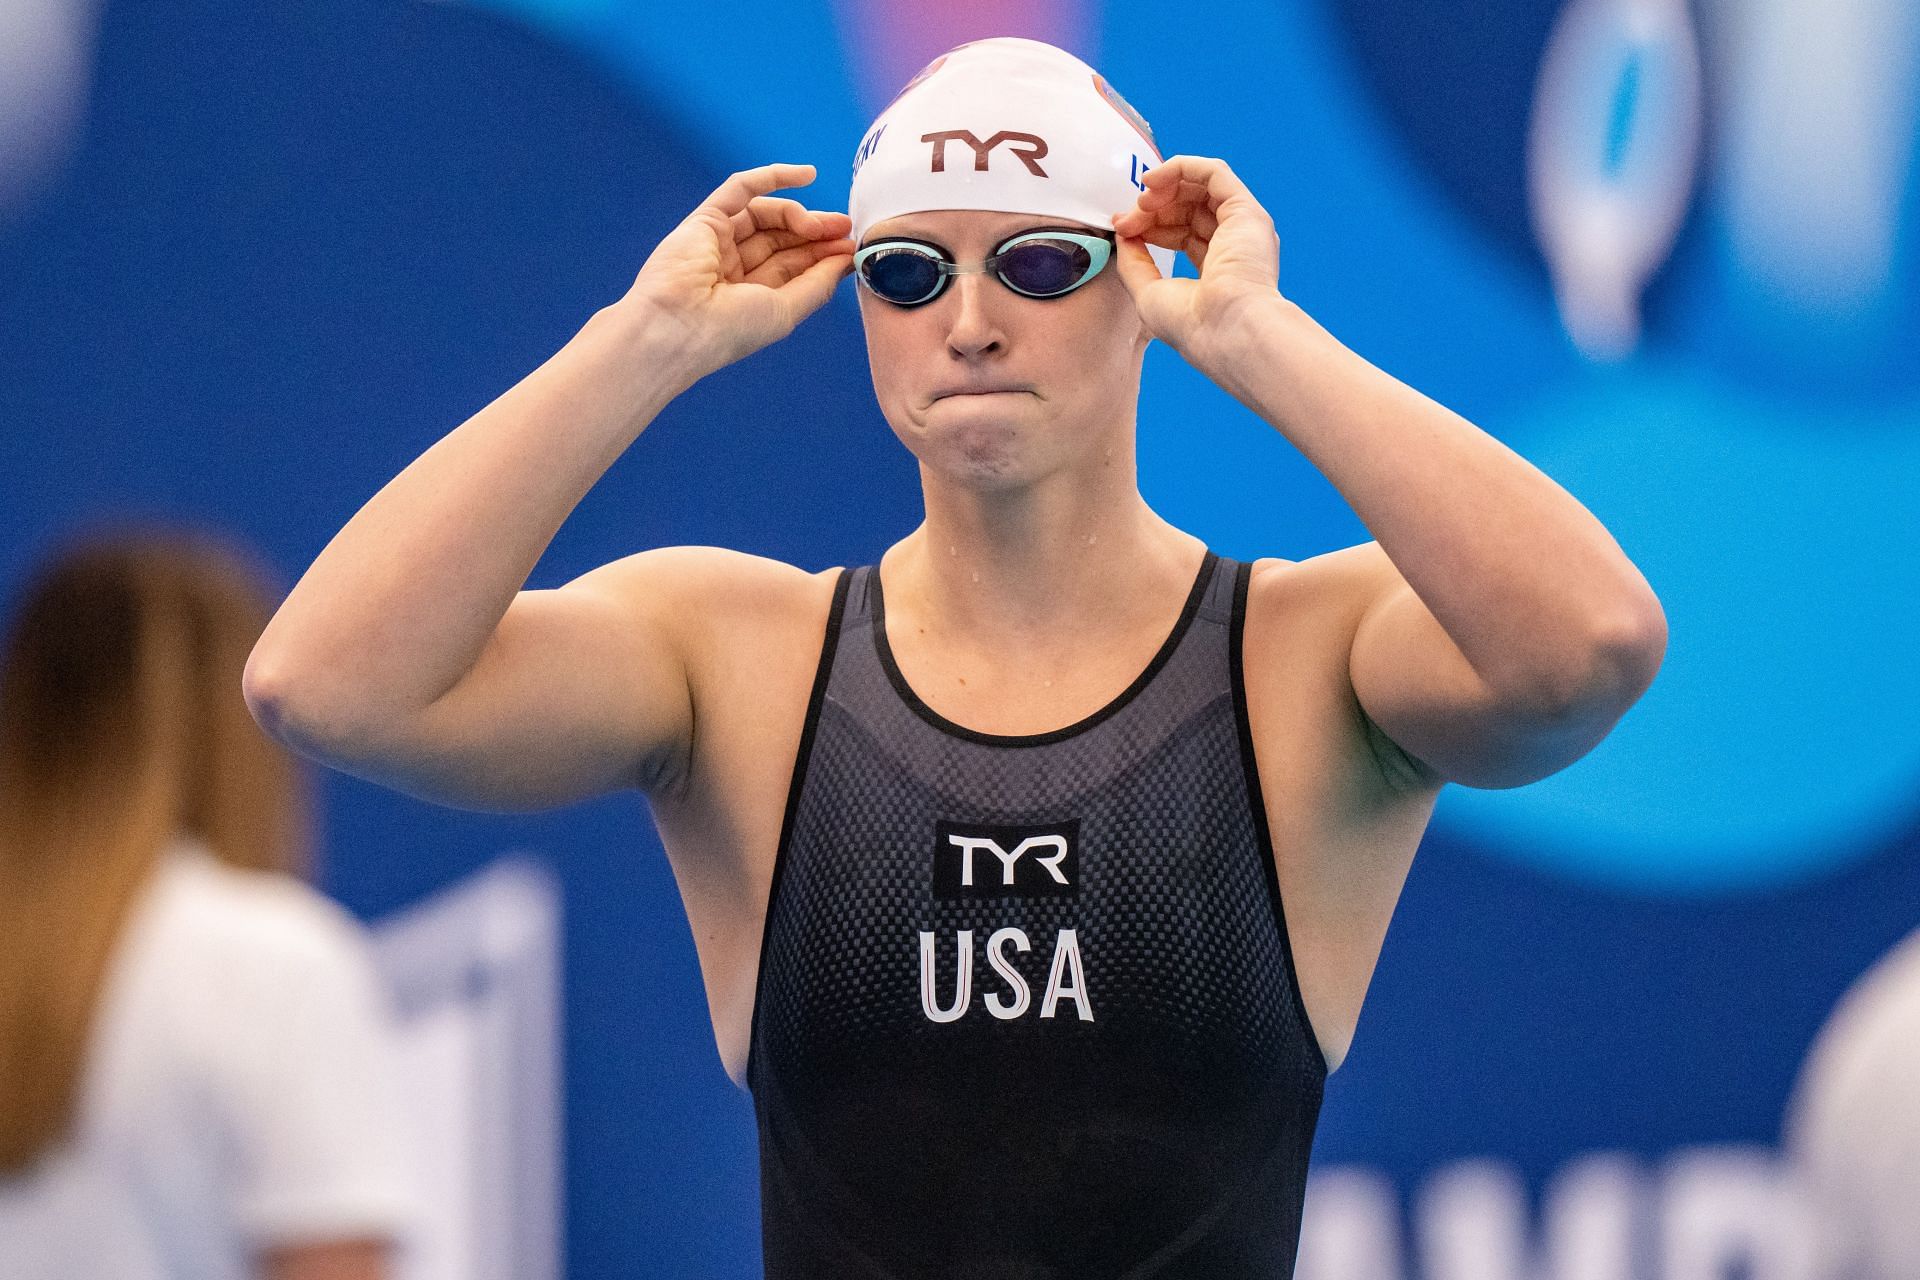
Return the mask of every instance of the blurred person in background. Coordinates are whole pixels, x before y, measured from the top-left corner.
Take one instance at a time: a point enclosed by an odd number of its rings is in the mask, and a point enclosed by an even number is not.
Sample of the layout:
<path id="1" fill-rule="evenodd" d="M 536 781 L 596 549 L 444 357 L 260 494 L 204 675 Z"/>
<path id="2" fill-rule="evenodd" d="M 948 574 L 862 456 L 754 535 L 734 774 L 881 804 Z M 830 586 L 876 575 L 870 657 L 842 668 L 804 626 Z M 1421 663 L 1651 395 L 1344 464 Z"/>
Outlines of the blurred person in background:
<path id="1" fill-rule="evenodd" d="M 1920 931 L 1914 932 L 1872 967 L 1846 993 L 1816 1040 L 1800 1078 L 1789 1113 L 1788 1145 L 1811 1200 L 1818 1250 L 1814 1280 L 1912 1280 L 1920 1275 Z"/>
<path id="2" fill-rule="evenodd" d="M 360 926 L 295 876 L 307 857 L 309 810 L 297 764 L 254 726 L 239 691 L 244 661 L 273 607 L 245 556 L 202 535 L 156 532 L 93 536 L 56 557 L 25 588 L 0 663 L 0 1271 L 11 1280 L 382 1280 L 411 1204 L 392 1091 L 389 1015 Z"/>

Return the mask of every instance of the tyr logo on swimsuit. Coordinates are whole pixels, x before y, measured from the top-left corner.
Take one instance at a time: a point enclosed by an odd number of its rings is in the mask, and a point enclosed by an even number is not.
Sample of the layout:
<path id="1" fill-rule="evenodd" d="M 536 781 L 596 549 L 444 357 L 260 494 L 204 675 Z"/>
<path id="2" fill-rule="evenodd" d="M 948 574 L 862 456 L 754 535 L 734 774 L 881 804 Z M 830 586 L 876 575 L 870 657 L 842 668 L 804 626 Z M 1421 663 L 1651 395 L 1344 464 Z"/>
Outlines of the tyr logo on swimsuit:
<path id="1" fill-rule="evenodd" d="M 1034 826 L 1000 826 L 937 821 L 933 858 L 933 895 L 940 900 L 1078 897 L 1079 819 Z M 975 930 L 961 929 L 953 941 L 955 958 L 951 996 L 943 1004 L 935 973 L 941 944 L 935 931 L 919 932 L 920 998 L 923 1013 L 931 1022 L 948 1023 L 963 1019 L 973 1001 Z M 995 1019 L 1018 1019 L 1033 1006 L 1033 986 L 1007 954 L 1007 948 L 1026 954 L 1034 945 L 1022 927 L 1004 927 L 992 932 L 985 945 L 987 964 L 1007 987 L 1007 994 L 987 993 L 984 1004 Z M 1052 1020 L 1060 1003 L 1070 1001 L 1079 1020 L 1094 1021 L 1077 930 L 1059 928 L 1038 1017 Z"/>
<path id="2" fill-rule="evenodd" d="M 1041 826 L 993 826 L 937 821 L 933 865 L 933 894 L 938 899 L 1077 897 L 1079 819 Z"/>

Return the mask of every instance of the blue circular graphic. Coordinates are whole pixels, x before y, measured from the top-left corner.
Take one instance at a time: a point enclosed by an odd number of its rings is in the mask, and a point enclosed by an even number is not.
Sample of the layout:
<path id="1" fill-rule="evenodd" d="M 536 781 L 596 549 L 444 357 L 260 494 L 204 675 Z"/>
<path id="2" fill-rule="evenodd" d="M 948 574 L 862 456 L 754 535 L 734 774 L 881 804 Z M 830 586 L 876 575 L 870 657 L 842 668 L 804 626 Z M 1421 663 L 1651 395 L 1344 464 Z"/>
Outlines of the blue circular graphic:
<path id="1" fill-rule="evenodd" d="M 1769 240 L 1739 193 L 1768 190 L 1764 165 L 1818 162 L 1818 152 L 1730 147 L 1770 105 L 1726 42 L 1701 40 L 1698 73 L 1716 104 L 1676 226 L 1654 237 L 1634 356 L 1614 366 L 1588 362 L 1571 344 L 1529 213 L 1527 139 L 1547 49 L 1571 2 L 1506 0 L 1473 17 L 1407 0 L 1309 5 L 1223 0 L 1190 32 L 1128 5 L 1106 7 L 1094 61 L 1145 113 L 1170 151 L 1225 155 L 1274 214 L 1283 239 L 1283 289 L 1357 351 L 1511 443 L 1591 506 L 1643 568 L 1667 607 L 1672 635 L 1668 664 L 1650 694 L 1593 755 L 1551 780 L 1511 792 L 1448 791 L 1437 821 L 1495 855 L 1577 878 L 1659 894 L 1748 892 L 1807 879 L 1861 856 L 1913 814 L 1920 791 L 1920 678 L 1905 651 L 1916 620 L 1912 564 L 1920 545 L 1910 494 L 1920 476 L 1920 316 L 1902 227 L 1884 281 L 1841 302 L 1805 292 L 1804 237 Z M 725 41 L 581 0 L 492 0 L 595 50 L 642 92 L 667 95 L 731 165 L 789 157 L 822 160 L 822 182 L 806 198 L 832 203 L 861 123 L 851 69 L 875 51 L 835 36 L 834 5 L 816 0 L 792 11 L 826 55 L 782 73 L 792 84 L 739 75 L 740 52 Z M 1167 352 L 1154 352 L 1141 404 L 1141 483 L 1156 508 L 1232 555 L 1307 555 L 1368 536 L 1343 502 L 1280 438 Z M 1566 168 L 1621 172 L 1622 157 L 1665 145 L 1656 129 L 1674 67 L 1597 42 L 1607 67 L 1576 68 L 1575 108 L 1598 115 L 1565 137 L 1608 148 Z M 1624 0 L 1576 0 L 1629 37 L 1639 21 Z M 1874 154 L 1887 166 L 1911 159 L 1912 138 L 1887 138 Z M 1862 57 L 1906 58 L 1891 40 L 1862 44 Z M 1911 187 L 1915 177 L 1888 170 L 1874 180 Z M 794 88 L 821 110 L 793 113 Z"/>

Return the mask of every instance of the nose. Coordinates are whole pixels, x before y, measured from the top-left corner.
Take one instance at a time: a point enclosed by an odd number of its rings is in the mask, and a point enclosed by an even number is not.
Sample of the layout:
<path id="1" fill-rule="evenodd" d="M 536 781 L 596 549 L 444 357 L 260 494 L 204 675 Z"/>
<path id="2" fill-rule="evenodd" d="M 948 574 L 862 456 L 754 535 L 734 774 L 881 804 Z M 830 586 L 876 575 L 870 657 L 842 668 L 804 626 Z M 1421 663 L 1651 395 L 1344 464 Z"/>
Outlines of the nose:
<path id="1" fill-rule="evenodd" d="M 989 281 L 983 273 L 958 275 L 951 283 L 949 291 L 952 295 L 947 346 L 956 358 L 971 359 L 993 353 L 1003 348 L 1005 338 L 996 315 L 994 291 L 1005 292 L 997 281 Z"/>

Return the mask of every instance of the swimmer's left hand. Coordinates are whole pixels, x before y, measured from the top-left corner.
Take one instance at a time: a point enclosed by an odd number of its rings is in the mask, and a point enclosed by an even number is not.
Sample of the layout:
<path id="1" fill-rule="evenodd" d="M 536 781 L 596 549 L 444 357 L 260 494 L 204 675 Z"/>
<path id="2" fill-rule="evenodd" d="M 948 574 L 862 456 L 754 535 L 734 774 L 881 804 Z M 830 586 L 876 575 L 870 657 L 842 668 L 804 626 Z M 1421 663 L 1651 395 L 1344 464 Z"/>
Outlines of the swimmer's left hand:
<path id="1" fill-rule="evenodd" d="M 1273 219 L 1223 160 L 1175 155 L 1141 176 L 1146 186 L 1133 208 L 1115 216 L 1116 266 L 1148 331 L 1203 367 L 1209 347 L 1248 309 L 1247 302 L 1277 297 L 1279 244 Z M 1147 251 L 1147 244 L 1184 252 L 1195 265 L 1199 279 L 1162 277 Z"/>

